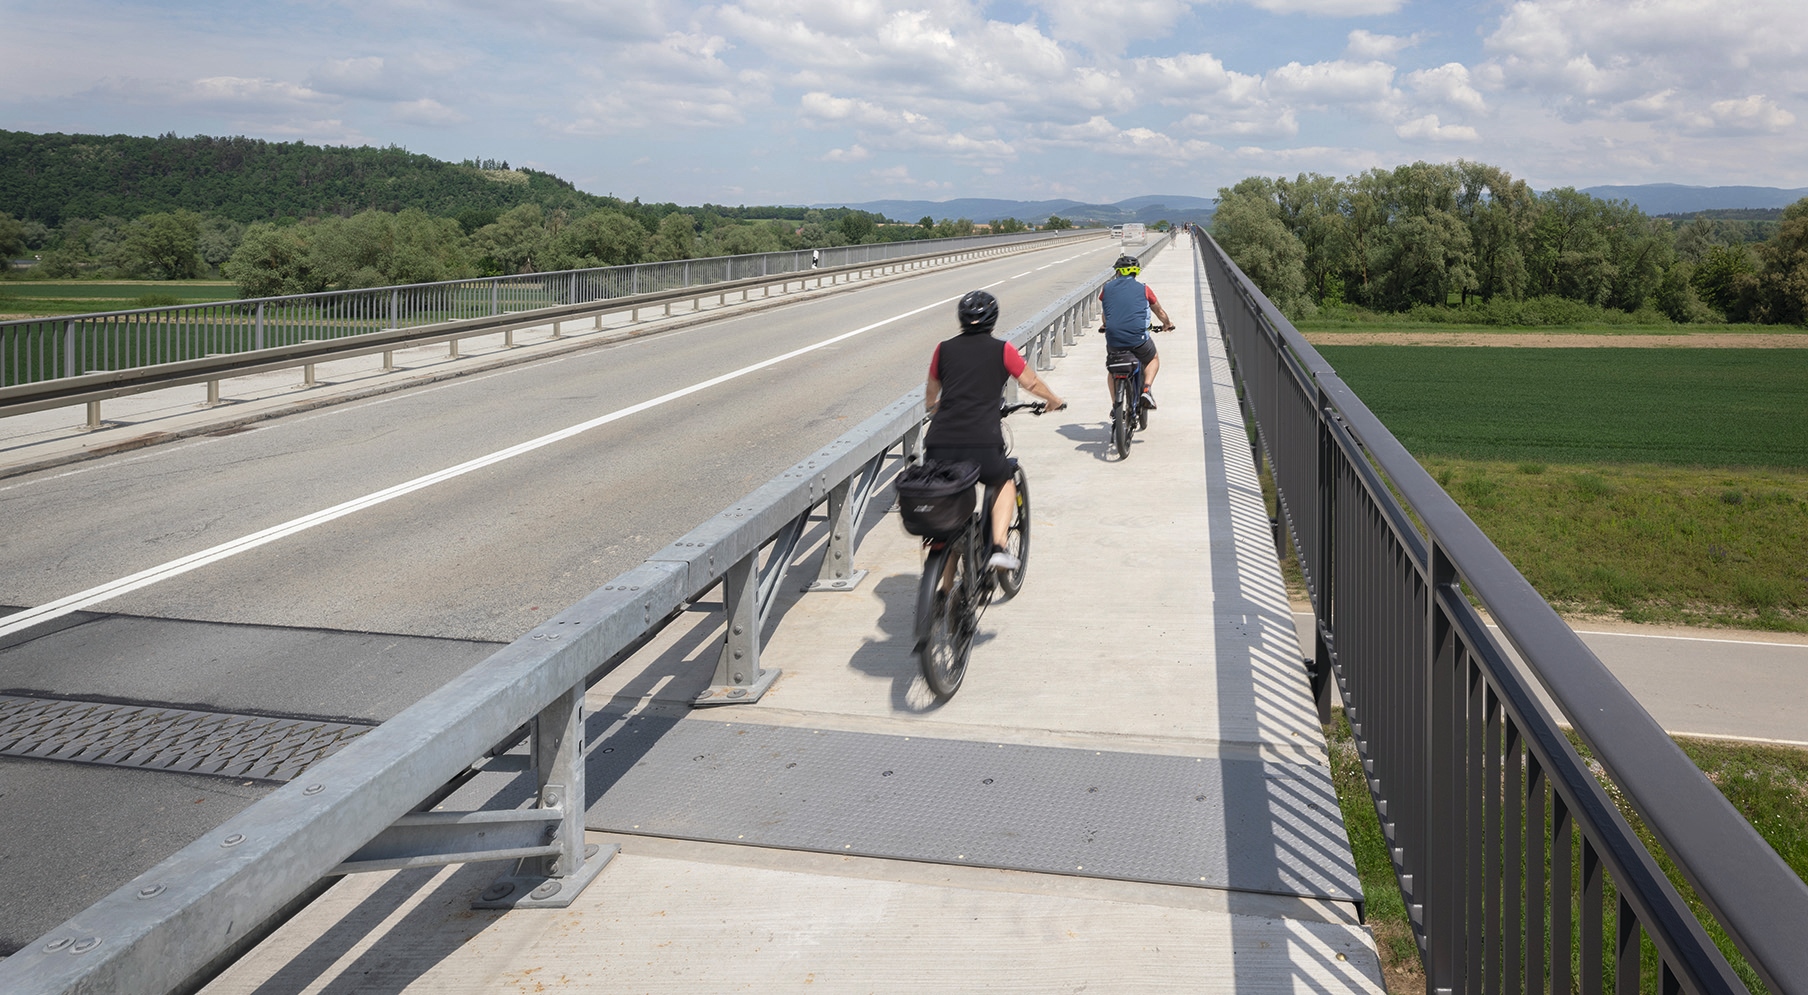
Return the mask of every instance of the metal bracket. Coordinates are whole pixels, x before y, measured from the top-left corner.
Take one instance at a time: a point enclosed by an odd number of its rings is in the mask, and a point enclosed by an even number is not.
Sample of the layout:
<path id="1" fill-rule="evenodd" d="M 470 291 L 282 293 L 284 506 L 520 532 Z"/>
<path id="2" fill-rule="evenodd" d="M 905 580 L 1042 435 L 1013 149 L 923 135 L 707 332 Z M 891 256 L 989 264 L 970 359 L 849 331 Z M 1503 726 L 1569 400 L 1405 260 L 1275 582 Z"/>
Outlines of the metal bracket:
<path id="1" fill-rule="evenodd" d="M 545 875 L 512 873 L 500 876 L 471 904 L 473 909 L 547 909 L 568 907 L 621 849 L 618 844 L 587 844 L 584 848 L 584 861 L 577 874 L 564 877 L 550 877 Z"/>

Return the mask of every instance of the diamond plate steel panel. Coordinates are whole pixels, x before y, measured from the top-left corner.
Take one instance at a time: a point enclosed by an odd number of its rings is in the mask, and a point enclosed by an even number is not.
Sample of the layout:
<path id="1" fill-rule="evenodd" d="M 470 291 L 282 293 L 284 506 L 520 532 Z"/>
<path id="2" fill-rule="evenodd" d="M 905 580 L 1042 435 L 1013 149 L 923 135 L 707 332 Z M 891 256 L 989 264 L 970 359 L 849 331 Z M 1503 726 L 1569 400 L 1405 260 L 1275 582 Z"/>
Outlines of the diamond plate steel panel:
<path id="1" fill-rule="evenodd" d="M 263 780 L 291 780 L 311 763 L 333 753 L 369 729 L 371 725 L 199 711 L 153 706 L 0 695 L 0 755 L 149 769 L 159 769 Z"/>
<path id="2" fill-rule="evenodd" d="M 635 716 L 616 725 L 591 753 L 587 778 L 596 801 L 587 814 L 590 829 L 815 851 L 1320 898 L 1359 901 L 1362 896 L 1328 768 L 1310 765 L 1082 750 Z"/>

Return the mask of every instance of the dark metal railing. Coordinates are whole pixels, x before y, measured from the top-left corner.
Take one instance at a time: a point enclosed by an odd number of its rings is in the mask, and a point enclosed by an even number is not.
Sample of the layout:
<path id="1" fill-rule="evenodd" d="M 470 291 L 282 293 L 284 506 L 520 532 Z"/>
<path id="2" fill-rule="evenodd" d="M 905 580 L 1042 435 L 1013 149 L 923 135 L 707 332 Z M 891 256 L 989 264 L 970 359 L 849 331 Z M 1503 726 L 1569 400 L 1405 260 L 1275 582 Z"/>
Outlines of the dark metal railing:
<path id="1" fill-rule="evenodd" d="M 1255 424 L 1258 464 L 1265 455 L 1316 616 L 1313 683 L 1328 721 L 1330 681 L 1336 680 L 1426 970 L 1428 992 L 1746 992 L 1745 986 L 1608 794 L 1618 793 L 1648 828 L 1758 978 L 1774 993 L 1808 993 L 1808 887 L 1744 819 L 1213 240 L 1201 233 L 1197 241 L 1247 412 Z M 1532 690 L 1541 683 L 1594 758 L 1586 762 Z M 1524 663 L 1516 663 L 1484 623 L 1470 597 L 1487 612 Z"/>

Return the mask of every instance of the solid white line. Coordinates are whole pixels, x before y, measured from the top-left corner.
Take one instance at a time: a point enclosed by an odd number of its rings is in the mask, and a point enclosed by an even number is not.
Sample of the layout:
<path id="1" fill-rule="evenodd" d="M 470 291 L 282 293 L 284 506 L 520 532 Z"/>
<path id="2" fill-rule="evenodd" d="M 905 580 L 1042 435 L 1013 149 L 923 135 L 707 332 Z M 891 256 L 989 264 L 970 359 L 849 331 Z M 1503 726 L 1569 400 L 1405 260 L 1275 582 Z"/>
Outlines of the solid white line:
<path id="1" fill-rule="evenodd" d="M 531 452 L 590 430 L 750 374 L 957 300 L 950 297 L 660 396 L 412 480 L 271 527 L 0 619 L 1 637 L 179 575 L 470 472 Z"/>
<path id="2" fill-rule="evenodd" d="M 1744 645 L 1768 646 L 1808 650 L 1808 645 L 1761 640 L 1741 639 L 1733 639 L 1654 633 L 1628 632 L 1589 630 L 1572 630 L 1581 635 L 1622 636 L 1638 638 L 1663 639 Z"/>

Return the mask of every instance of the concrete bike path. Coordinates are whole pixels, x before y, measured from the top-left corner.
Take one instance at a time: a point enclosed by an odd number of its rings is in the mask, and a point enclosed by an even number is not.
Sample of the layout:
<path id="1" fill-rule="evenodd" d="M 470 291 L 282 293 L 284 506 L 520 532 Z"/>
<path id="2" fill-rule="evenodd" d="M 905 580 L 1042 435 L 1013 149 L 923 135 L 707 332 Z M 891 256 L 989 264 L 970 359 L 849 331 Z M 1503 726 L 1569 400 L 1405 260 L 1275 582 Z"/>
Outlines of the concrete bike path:
<path id="1" fill-rule="evenodd" d="M 1289 610 L 1216 329 L 1198 312 L 1193 260 L 1179 250 L 1162 253 L 1146 272 L 1181 329 L 1161 337 L 1160 410 L 1125 462 L 1106 458 L 1108 415 L 1099 335 L 1088 334 L 1045 377 L 1074 404 L 1067 413 L 1008 422 L 1032 485 L 1032 549 L 1027 584 L 1018 598 L 989 610 L 960 694 L 938 704 L 917 675 L 909 638 L 922 551 L 878 499 L 870 510 L 855 565 L 870 572 L 853 593 L 797 594 L 816 568 L 808 554 L 788 579 L 761 660 L 784 674 L 758 704 L 692 712 L 684 704 L 710 679 L 722 633 L 718 606 L 702 603 L 589 693 L 591 743 L 603 745 L 637 722 L 712 734 L 739 727 L 759 738 L 806 731 L 851 742 L 924 738 L 997 750 L 1109 754 L 1155 767 L 1189 757 L 1203 765 L 1262 764 L 1269 794 L 1240 810 L 1263 829 L 1296 784 L 1329 785 L 1325 748 L 1306 689 Z M 1327 898 L 1302 880 L 1261 891 L 991 866 L 637 833 L 632 826 L 597 830 L 608 798 L 591 808 L 589 841 L 623 849 L 568 910 L 476 912 L 468 906 L 498 871 L 494 865 L 347 878 L 212 983 L 207 992 L 774 991 L 1382 992 L 1374 943 L 1351 902 Z M 1350 858 L 1335 812 L 1319 814 L 1336 832 L 1289 848 L 1254 840 L 1277 866 L 1338 877 Z M 922 812 L 892 812 L 886 819 L 936 829 Z M 1248 854 L 1250 840 L 1216 840 L 1227 852 Z M 1147 826 L 1150 841 L 1165 841 L 1166 826 Z M 1051 826 L 1023 825 L 1026 842 Z M 955 824 L 980 813 L 939 813 Z"/>

